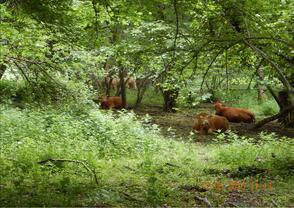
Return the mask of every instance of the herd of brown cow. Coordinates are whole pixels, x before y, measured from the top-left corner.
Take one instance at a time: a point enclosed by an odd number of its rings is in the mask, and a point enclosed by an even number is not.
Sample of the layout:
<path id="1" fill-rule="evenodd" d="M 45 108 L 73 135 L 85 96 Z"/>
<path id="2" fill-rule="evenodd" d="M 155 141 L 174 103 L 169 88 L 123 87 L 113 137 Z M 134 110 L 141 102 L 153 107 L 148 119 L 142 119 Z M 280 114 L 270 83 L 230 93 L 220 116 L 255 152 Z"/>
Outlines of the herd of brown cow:
<path id="1" fill-rule="evenodd" d="M 245 109 L 224 106 L 220 101 L 216 101 L 214 104 L 215 111 L 216 111 L 215 115 L 210 115 L 206 113 L 201 113 L 196 115 L 194 118 L 193 130 L 198 133 L 202 135 L 210 133 L 214 131 L 220 130 L 221 131 L 225 131 L 229 129 L 229 122 L 238 122 L 251 123 L 255 122 L 255 115 L 251 112 Z"/>
<path id="2" fill-rule="evenodd" d="M 105 81 L 110 84 L 110 87 L 111 85 L 112 89 L 117 90 L 120 86 L 120 80 L 119 78 L 115 78 L 111 79 L 111 82 L 109 77 L 107 77 L 106 79 L 105 77 Z M 130 89 L 137 89 L 136 79 L 130 78 L 129 77 L 126 81 L 126 87 L 128 87 Z"/>
<path id="3" fill-rule="evenodd" d="M 207 113 L 201 113 L 197 114 L 194 118 L 193 130 L 197 133 L 204 135 L 216 131 L 220 130 L 221 131 L 225 131 L 229 129 L 229 122 L 238 122 L 251 123 L 255 122 L 255 115 L 251 112 L 245 109 L 224 106 L 219 100 L 214 103 L 215 112 L 216 110 L 215 115 L 211 115 Z M 103 96 L 101 102 L 101 107 L 104 109 L 113 109 L 111 108 L 122 109 L 122 98 L 118 96 Z"/>

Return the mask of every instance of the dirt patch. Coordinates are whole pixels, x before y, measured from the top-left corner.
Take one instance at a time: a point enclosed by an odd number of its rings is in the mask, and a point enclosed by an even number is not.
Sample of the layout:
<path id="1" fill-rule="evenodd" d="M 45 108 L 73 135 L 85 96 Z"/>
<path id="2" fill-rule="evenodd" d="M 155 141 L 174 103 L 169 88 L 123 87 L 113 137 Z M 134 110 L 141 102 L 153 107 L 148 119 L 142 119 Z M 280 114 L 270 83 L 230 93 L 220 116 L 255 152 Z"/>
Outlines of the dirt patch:
<path id="1" fill-rule="evenodd" d="M 221 206 L 224 207 L 269 207 L 273 206 L 273 204 L 269 202 L 268 203 L 265 199 L 269 197 L 267 193 L 261 191 L 256 193 L 249 193 L 251 192 L 244 193 L 236 191 L 232 191 L 230 192 L 229 192 L 223 205 Z"/>
<path id="2" fill-rule="evenodd" d="M 201 112 L 206 112 L 214 114 L 214 109 L 212 104 L 202 104 L 197 107 L 181 109 L 176 113 L 171 113 L 163 112 L 161 107 L 155 106 L 145 106 L 141 108 L 134 110 L 137 115 L 142 116 L 149 114 L 153 120 L 151 122 L 160 126 L 163 134 L 167 136 L 185 137 L 189 136 L 192 130 L 193 120 L 193 116 Z M 294 138 L 294 129 L 286 128 L 282 127 L 278 122 L 272 122 L 265 125 L 261 128 L 256 130 L 252 128 L 254 124 L 238 123 L 230 123 L 230 129 L 239 135 L 244 136 L 248 136 L 257 137 L 255 136 L 262 132 L 270 133 L 274 133 L 281 137 L 284 136 L 291 138 Z M 206 136 L 202 136 L 198 135 L 198 138 L 202 139 L 203 138 L 209 139 L 215 137 L 211 135 Z"/>

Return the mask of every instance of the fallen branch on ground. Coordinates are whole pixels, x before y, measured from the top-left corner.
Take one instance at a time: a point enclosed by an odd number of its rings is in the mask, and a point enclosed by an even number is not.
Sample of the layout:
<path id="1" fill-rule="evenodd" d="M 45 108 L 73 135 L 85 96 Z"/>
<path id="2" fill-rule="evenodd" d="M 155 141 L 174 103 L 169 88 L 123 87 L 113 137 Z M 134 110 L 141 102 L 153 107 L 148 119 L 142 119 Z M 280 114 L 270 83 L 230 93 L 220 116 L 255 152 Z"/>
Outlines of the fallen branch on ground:
<path id="1" fill-rule="evenodd" d="M 98 181 L 97 176 L 95 170 L 90 169 L 88 165 L 85 162 L 77 160 L 65 159 L 54 159 L 50 158 L 50 159 L 43 160 L 38 162 L 38 164 L 44 164 L 48 162 L 66 162 L 77 163 L 83 165 L 83 166 L 86 170 L 92 174 L 93 174 L 95 181 L 97 185 L 99 184 Z"/>
<path id="2" fill-rule="evenodd" d="M 277 114 L 264 119 L 260 121 L 254 125 L 253 129 L 257 129 L 261 127 L 267 123 L 268 123 L 275 120 L 280 118 L 284 116 L 289 112 L 293 110 L 294 110 L 294 106 L 289 106 L 291 107 L 286 108 L 282 111 Z"/>
<path id="3" fill-rule="evenodd" d="M 210 202 L 209 202 L 205 196 L 204 198 L 197 196 L 195 196 L 195 200 L 196 199 L 203 202 L 208 206 L 206 207 L 212 208 L 212 206 Z"/>

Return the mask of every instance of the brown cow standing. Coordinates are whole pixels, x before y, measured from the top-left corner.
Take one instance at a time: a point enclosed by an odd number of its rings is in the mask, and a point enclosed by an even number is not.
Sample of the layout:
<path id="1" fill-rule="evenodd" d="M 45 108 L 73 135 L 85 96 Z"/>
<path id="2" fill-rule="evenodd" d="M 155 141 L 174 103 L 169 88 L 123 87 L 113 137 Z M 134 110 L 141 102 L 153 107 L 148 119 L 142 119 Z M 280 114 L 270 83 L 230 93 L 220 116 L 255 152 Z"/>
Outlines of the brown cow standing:
<path id="1" fill-rule="evenodd" d="M 229 123 L 227 119 L 225 117 L 216 115 L 209 115 L 206 113 L 201 113 L 195 116 L 193 129 L 198 132 L 202 135 L 210 133 L 214 131 L 220 130 L 225 131 L 229 128 Z"/>
<path id="2" fill-rule="evenodd" d="M 220 102 L 216 102 L 214 105 L 216 111 L 216 115 L 224 116 L 225 117 L 231 122 L 241 122 L 250 123 L 255 122 L 255 115 L 251 112 L 245 109 L 239 108 L 229 107 L 223 106 Z"/>
<path id="3" fill-rule="evenodd" d="M 110 85 L 113 89 L 117 91 L 117 90 L 120 86 L 120 79 L 117 78 L 113 78 L 111 81 Z M 136 81 L 135 79 L 129 78 L 126 83 L 126 86 L 130 89 L 137 89 Z M 111 79 L 107 77 L 106 80 L 106 81 L 108 84 L 110 80 Z"/>
<path id="4" fill-rule="evenodd" d="M 110 109 L 112 108 L 121 109 L 123 106 L 122 102 L 122 98 L 119 96 L 103 96 L 102 98 L 101 105 L 102 109 Z"/>
<path id="5" fill-rule="evenodd" d="M 111 85 L 109 86 L 115 90 L 117 90 L 120 84 L 120 80 L 117 78 L 113 78 L 110 83 L 110 79 L 111 78 L 107 77 L 106 76 L 105 81 L 108 82 L 106 83 Z"/>
<path id="6" fill-rule="evenodd" d="M 129 89 L 137 89 L 136 80 L 134 79 L 130 78 L 126 81 L 128 82 L 126 83 Z"/>

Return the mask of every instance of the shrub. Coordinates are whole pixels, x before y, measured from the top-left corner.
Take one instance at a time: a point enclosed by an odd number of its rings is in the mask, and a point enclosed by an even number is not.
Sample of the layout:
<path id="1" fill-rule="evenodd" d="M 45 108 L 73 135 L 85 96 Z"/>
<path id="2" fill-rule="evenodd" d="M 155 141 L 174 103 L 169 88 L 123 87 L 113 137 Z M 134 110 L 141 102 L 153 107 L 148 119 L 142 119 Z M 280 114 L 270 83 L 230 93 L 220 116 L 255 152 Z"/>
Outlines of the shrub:
<path id="1" fill-rule="evenodd" d="M 294 145 L 293 141 L 289 138 L 280 138 L 274 134 L 267 134 L 261 133 L 258 138 L 239 137 L 233 133 L 229 133 L 229 135 L 219 135 L 219 140 L 224 139 L 231 142 L 224 145 L 223 147 L 216 150 L 216 160 L 219 165 L 228 167 L 230 169 L 250 169 L 250 167 L 253 169 L 259 169 L 266 170 L 266 174 L 269 176 L 273 176 L 286 174 L 291 175 L 294 167 L 294 154 L 292 150 Z"/>
<path id="2" fill-rule="evenodd" d="M 157 206 L 166 201 L 165 196 L 168 195 L 168 200 L 174 199 L 178 192 L 170 185 L 176 181 L 180 181 L 183 174 L 192 179 L 196 177 L 193 170 L 197 165 L 197 159 L 192 149 L 183 143 L 161 138 L 157 127 L 148 126 L 135 118 L 135 114 L 124 112 L 112 114 L 110 110 L 105 114 L 98 109 L 94 109 L 81 113 L 52 109 L 42 110 L 34 109 L 20 110 L 2 106 L 0 116 L 1 123 L 0 134 L 0 145 L 1 187 L 0 200 L 2 205 L 9 206 L 92 206 L 98 203 L 108 203 L 112 205 L 127 204 L 128 200 L 122 201 L 121 197 L 128 197 L 123 194 L 130 190 L 133 194 L 139 193 L 142 200 L 133 202 L 130 206 Z M 63 162 L 49 162 L 42 164 L 37 163 L 49 159 L 66 159 L 83 161 L 92 170 L 96 170 L 99 185 L 95 184 L 92 173 L 79 164 Z M 180 164 L 184 168 L 174 168 L 179 166 Z"/>
<path id="3" fill-rule="evenodd" d="M 70 105 L 71 107 L 78 103 L 78 106 L 85 106 L 85 104 L 89 104 L 92 96 L 87 87 L 83 83 L 71 81 L 64 80 L 60 80 L 60 82 L 56 82 L 45 80 L 40 79 L 38 82 L 34 82 L 30 84 L 22 80 L 0 80 L 0 103 L 12 104 L 18 107 L 24 108 L 26 106 L 36 106 L 59 105 L 63 106 L 66 105 Z"/>

